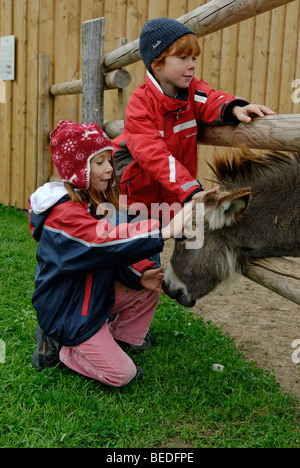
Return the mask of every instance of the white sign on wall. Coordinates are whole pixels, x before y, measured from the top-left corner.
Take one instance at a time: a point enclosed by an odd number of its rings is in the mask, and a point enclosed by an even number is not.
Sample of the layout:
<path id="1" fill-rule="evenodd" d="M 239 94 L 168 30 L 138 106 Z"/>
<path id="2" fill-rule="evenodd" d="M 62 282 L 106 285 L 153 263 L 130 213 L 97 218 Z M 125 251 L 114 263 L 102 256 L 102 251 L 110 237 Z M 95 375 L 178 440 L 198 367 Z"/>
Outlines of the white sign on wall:
<path id="1" fill-rule="evenodd" d="M 4 81 L 7 80 L 15 80 L 15 35 L 0 37 L 0 79 Z"/>

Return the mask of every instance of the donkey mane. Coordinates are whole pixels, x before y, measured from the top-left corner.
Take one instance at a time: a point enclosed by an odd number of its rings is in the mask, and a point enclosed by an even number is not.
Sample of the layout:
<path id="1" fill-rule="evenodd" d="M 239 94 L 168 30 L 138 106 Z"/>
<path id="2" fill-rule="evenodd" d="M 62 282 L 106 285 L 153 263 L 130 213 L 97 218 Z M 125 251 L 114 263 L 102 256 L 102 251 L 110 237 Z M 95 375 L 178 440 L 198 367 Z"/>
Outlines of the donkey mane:
<path id="1" fill-rule="evenodd" d="M 207 162 L 215 177 L 215 182 L 222 186 L 228 186 L 232 185 L 237 186 L 248 186 L 258 180 L 275 173 L 279 173 L 285 170 L 287 166 L 296 165 L 300 165 L 300 153 L 284 153 L 275 151 L 273 152 L 263 152 L 260 154 L 256 154 L 249 149 L 243 146 L 233 150 L 232 156 L 221 157 L 220 155 L 216 155 L 212 163 Z"/>

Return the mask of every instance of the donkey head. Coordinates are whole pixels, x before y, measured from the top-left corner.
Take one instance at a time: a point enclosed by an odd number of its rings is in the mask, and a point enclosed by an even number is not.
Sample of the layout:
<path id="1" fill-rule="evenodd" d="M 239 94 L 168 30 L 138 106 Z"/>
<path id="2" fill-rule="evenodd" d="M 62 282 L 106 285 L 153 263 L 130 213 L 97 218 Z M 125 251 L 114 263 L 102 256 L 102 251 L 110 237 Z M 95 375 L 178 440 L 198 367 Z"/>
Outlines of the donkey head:
<path id="1" fill-rule="evenodd" d="M 235 274 L 239 267 L 237 257 L 234 251 L 234 247 L 223 242 L 224 229 L 234 225 L 247 210 L 251 199 L 251 193 L 249 188 L 243 188 L 230 191 L 209 192 L 203 197 L 205 222 L 204 233 L 204 245 L 199 249 L 195 250 L 191 244 L 195 241 L 192 239 L 176 240 L 175 247 L 169 266 L 166 271 L 163 288 L 166 293 L 183 305 L 189 307 L 193 306 L 198 298 L 202 297 L 212 290 L 216 285 Z"/>

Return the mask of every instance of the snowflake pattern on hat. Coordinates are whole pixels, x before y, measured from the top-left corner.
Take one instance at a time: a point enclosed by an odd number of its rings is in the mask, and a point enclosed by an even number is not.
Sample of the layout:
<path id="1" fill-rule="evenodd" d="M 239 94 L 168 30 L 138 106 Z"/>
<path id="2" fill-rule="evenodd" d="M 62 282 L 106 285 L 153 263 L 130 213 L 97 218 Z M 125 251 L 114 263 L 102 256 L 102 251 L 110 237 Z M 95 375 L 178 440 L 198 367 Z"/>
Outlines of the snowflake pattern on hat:
<path id="1" fill-rule="evenodd" d="M 51 134 L 50 148 L 54 164 L 62 180 L 69 182 L 81 189 L 88 190 L 90 179 L 90 160 L 97 154 L 106 150 L 113 151 L 113 146 L 111 141 L 105 132 L 95 123 L 83 124 L 75 124 L 71 121 L 60 121 Z"/>
<path id="2" fill-rule="evenodd" d="M 62 146 L 62 150 L 64 154 L 71 152 L 73 152 L 77 145 L 76 141 L 69 138 Z"/>

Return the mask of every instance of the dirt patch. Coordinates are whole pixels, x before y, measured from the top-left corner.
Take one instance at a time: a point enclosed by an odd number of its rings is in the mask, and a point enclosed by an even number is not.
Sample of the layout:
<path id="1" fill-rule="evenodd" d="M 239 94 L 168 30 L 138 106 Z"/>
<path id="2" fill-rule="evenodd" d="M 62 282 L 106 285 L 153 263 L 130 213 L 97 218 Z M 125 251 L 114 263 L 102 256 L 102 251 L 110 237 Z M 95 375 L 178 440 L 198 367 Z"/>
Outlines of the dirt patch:
<path id="1" fill-rule="evenodd" d="M 255 361 L 258 366 L 266 370 L 274 371 L 278 382 L 284 392 L 291 392 L 300 398 L 300 364 L 295 364 L 292 359 L 292 354 L 296 349 L 291 347 L 294 340 L 300 340 L 300 306 L 241 276 L 236 283 L 221 285 L 209 294 L 197 302 L 192 311 L 217 326 L 221 327 L 235 342 L 238 349 L 242 350 L 249 361 Z M 173 241 L 168 241 L 161 256 L 163 266 L 166 267 L 173 249 Z"/>

